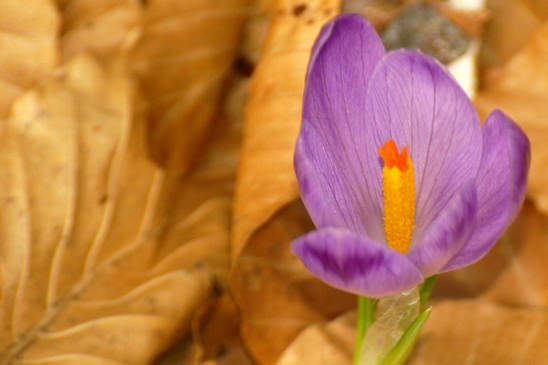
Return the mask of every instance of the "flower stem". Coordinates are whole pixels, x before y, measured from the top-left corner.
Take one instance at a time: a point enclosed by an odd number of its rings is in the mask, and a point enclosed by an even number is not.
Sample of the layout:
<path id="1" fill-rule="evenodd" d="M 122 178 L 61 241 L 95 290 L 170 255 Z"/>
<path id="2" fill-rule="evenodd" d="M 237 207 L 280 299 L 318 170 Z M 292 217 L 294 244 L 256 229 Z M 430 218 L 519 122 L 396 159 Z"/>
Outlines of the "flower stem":
<path id="1" fill-rule="evenodd" d="M 425 309 L 426 308 L 426 304 L 431 294 L 437 279 L 437 275 L 435 275 L 426 279 L 419 287 L 420 301 L 421 305 L 420 308 L 421 311 Z"/>
<path id="2" fill-rule="evenodd" d="M 356 335 L 356 341 L 353 364 L 356 365 L 358 364 L 360 359 L 363 340 L 367 332 L 367 330 L 374 320 L 374 315 L 376 300 L 372 298 L 362 297 L 364 296 L 358 296 L 357 322 Z"/>

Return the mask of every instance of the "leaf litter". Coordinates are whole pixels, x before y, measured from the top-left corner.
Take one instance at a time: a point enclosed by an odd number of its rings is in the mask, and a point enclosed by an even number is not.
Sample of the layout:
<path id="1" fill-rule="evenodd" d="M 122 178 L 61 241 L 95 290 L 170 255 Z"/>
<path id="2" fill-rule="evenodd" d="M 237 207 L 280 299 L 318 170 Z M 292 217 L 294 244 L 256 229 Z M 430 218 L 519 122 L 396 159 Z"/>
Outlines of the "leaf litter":
<path id="1" fill-rule="evenodd" d="M 292 167 L 293 146 L 300 122 L 300 108 L 308 52 L 321 26 L 352 2 L 331 0 L 223 0 L 218 2 L 159 0 L 29 0 L 25 2 L 6 0 L 0 4 L 0 43 L 4 51 L 0 61 L 0 205 L 0 364 L 119 364 L 134 363 L 253 364 L 350 363 L 354 338 L 355 298 L 328 287 L 314 279 L 289 252 L 290 240 L 313 227 L 300 201 Z M 482 34 L 481 87 L 475 102 L 481 116 L 494 107 L 505 109 L 525 130 L 532 141 L 533 157 L 528 201 L 515 222 L 488 257 L 469 268 L 440 277 L 430 303 L 434 307 L 408 363 L 413 364 L 464 364 L 537 363 L 548 357 L 545 325 L 548 302 L 546 191 L 545 110 L 548 7 L 540 0 L 489 0 L 490 18 Z M 417 1 L 392 2 L 356 1 L 351 5 L 369 15 L 381 29 L 400 12 Z M 451 19 L 478 30 L 480 15 L 459 13 Z M 513 14 L 515 26 L 507 27 L 507 14 Z"/>

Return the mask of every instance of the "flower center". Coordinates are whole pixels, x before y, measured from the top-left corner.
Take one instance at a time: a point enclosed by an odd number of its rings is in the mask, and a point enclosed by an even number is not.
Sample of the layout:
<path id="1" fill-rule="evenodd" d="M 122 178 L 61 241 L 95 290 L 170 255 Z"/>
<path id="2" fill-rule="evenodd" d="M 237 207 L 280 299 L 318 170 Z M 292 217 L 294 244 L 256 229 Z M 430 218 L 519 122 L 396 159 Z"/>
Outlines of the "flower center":
<path id="1" fill-rule="evenodd" d="M 406 253 L 410 247 L 413 227 L 415 208 L 415 193 L 413 164 L 407 152 L 407 146 L 403 147 L 400 154 L 394 141 L 390 138 L 384 145 L 378 149 L 380 156 L 384 162 L 384 166 L 382 171 L 384 211 L 384 228 L 387 244 L 392 248 L 402 253 Z"/>

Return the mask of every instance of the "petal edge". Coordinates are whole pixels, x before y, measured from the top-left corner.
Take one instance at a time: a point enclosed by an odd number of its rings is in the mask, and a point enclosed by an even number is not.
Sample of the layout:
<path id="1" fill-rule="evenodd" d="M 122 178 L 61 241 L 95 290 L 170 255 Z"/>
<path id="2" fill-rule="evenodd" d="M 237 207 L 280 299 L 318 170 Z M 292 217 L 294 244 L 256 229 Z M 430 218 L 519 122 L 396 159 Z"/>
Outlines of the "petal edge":
<path id="1" fill-rule="evenodd" d="M 381 244 L 343 229 L 331 228 L 326 228 L 321 230 L 311 232 L 297 239 L 292 245 L 292 250 L 313 274 L 326 283 L 342 290 L 369 297 L 380 297 L 400 293 L 417 285 L 423 281 L 423 277 L 417 267 L 403 255 Z"/>
<path id="2" fill-rule="evenodd" d="M 372 211 L 372 206 L 378 206 L 380 192 L 369 191 L 365 186 L 367 176 L 363 176 L 361 162 L 362 149 L 355 136 L 364 130 L 365 112 L 363 108 L 367 84 L 377 62 L 385 53 L 381 40 L 371 24 L 363 17 L 358 15 L 345 14 L 339 16 L 324 26 L 313 48 L 308 68 L 304 94 L 302 122 L 294 158 L 294 164 L 303 201 L 317 228 L 332 226 L 343 227 L 368 236 L 373 231 L 383 232 L 379 229 L 382 217 L 377 210 Z"/>
<path id="3" fill-rule="evenodd" d="M 506 228 L 513 220 L 517 214 L 523 202 L 525 196 L 527 176 L 530 162 L 530 145 L 527 136 L 513 121 L 500 110 L 495 110 L 488 117 L 482 129 L 484 145 L 481 164 L 476 181 L 478 192 L 478 211 L 474 231 L 468 241 L 463 247 L 449 262 L 441 271 L 448 271 L 472 264 L 485 255 L 492 247 Z"/>
<path id="4" fill-rule="evenodd" d="M 424 277 L 428 277 L 435 274 L 460 250 L 472 233 L 477 210 L 477 195 L 474 181 L 470 181 L 462 190 L 451 199 L 447 205 L 434 220 L 420 241 L 413 247 L 407 255 L 410 260 L 420 269 Z"/>

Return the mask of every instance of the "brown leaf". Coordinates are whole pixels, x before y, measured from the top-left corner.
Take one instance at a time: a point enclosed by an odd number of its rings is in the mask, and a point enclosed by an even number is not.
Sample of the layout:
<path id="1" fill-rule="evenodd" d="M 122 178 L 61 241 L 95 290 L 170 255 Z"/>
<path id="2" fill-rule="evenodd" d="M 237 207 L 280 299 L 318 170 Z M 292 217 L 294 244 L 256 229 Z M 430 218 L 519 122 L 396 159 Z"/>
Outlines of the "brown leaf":
<path id="1" fill-rule="evenodd" d="M 250 354 L 261 364 L 272 364 L 297 334 L 308 324 L 322 322 L 354 306 L 356 302 L 354 296 L 334 289 L 322 283 L 310 274 L 290 251 L 290 243 L 295 237 L 314 228 L 299 200 L 285 207 L 266 223 L 254 232 L 234 266 L 231 281 L 233 295 L 241 314 L 241 330 L 242 338 Z"/>
<path id="2" fill-rule="evenodd" d="M 223 355 L 214 360 L 210 360 L 202 363 L 202 365 L 232 365 L 236 364 L 241 365 L 253 365 L 253 363 L 242 348 L 235 348 L 229 350 Z"/>
<path id="3" fill-rule="evenodd" d="M 464 301 L 444 301 L 436 302 L 429 318 L 420 333 L 417 344 L 408 361 L 408 365 L 433 364 L 459 365 L 464 364 L 474 365 L 523 364 L 541 364 L 548 356 L 548 327 L 546 323 L 548 319 L 546 311 L 542 309 L 511 308 L 497 305 L 484 300 L 466 300 Z M 326 324 L 313 325 L 304 330 L 284 352 L 277 363 L 283 365 L 310 363 L 319 364 L 350 364 L 351 360 L 355 333 L 355 312 L 352 311 Z"/>
<path id="4" fill-rule="evenodd" d="M 153 363 L 159 365 L 182 364 L 240 364 L 244 365 L 251 364 L 241 344 L 239 334 L 239 317 L 234 303 L 228 294 L 224 294 L 199 309 L 192 322 L 192 333 Z"/>
<path id="5" fill-rule="evenodd" d="M 531 202 L 526 202 L 520 214 L 505 234 L 487 256 L 472 266 L 440 276 L 434 294 L 435 298 L 466 298 L 481 297 L 494 302 L 516 307 L 539 307 L 548 306 L 548 277 L 545 263 L 548 259 L 548 246 L 544 243 L 548 241 L 547 218 L 536 209 Z"/>
<path id="6" fill-rule="evenodd" d="M 498 67 L 502 66 L 527 43 L 536 30 L 538 30 L 548 18 L 548 2 L 541 0 L 488 0 L 487 4 L 491 13 L 490 20 L 486 27 L 481 50 L 481 62 L 484 67 Z"/>
<path id="7" fill-rule="evenodd" d="M 339 364 L 340 365 L 351 363 L 355 338 L 355 329 L 356 313 L 351 311 L 327 323 L 317 324 L 312 325 L 303 330 L 299 335 L 284 352 L 277 362 L 278 365 L 296 365 L 306 363 L 321 365 Z"/>
<path id="8" fill-rule="evenodd" d="M 1 51 L 0 56 L 0 118 L 4 118 L 8 113 L 14 99 L 30 87 L 40 78 L 52 72 L 57 62 L 57 34 L 60 20 L 55 8 L 50 0 L 5 0 L 0 2 L 0 47 Z"/>
<path id="9" fill-rule="evenodd" d="M 221 361 L 220 359 L 225 356 L 227 352 L 242 348 L 239 339 L 239 318 L 235 304 L 228 295 L 224 295 L 214 302 L 201 313 L 194 336 L 194 340 L 198 349 L 198 358 L 202 363 L 204 359 L 216 359 L 214 361 Z"/>
<path id="10" fill-rule="evenodd" d="M 63 27 L 61 33 L 61 42 L 62 58 L 65 62 L 80 52 L 87 51 L 92 52 L 101 58 L 107 58 L 121 51 L 128 51 L 136 42 L 142 30 L 140 19 L 141 13 L 141 6 L 135 0 L 70 0 L 62 4 Z"/>
<path id="11" fill-rule="evenodd" d="M 218 110 L 223 84 L 231 68 L 238 45 L 240 31 L 248 11 L 248 0 L 226 0 L 205 2 L 201 0 L 150 0 L 145 10 L 143 35 L 134 54 L 135 69 L 140 77 L 142 87 L 148 99 L 147 114 L 151 124 L 150 137 L 151 153 L 155 160 L 171 169 L 181 172 L 186 171 L 197 156 L 208 132 L 214 115 Z"/>
<path id="12" fill-rule="evenodd" d="M 247 62 L 254 66 L 258 64 L 261 56 L 261 52 L 267 35 L 274 12 L 274 4 L 275 0 L 256 0 L 252 2 L 249 16 L 245 23 L 240 48 L 241 56 L 245 62 Z"/>
<path id="13" fill-rule="evenodd" d="M 231 161 L 234 170 L 236 158 L 219 160 L 219 154 L 233 155 L 230 134 L 218 132 L 213 144 L 190 175 L 184 179 L 169 175 L 147 159 L 144 119 L 133 113 L 133 106 L 138 100 L 123 61 L 103 69 L 91 57 L 76 57 L 56 78 L 41 82 L 39 87 L 18 99 L 11 116 L 2 129 L 0 155 L 4 167 L 0 171 L 0 251 L 4 295 L 0 307 L 0 358 L 3 363 L 87 363 L 91 364 L 148 363 L 178 337 L 185 333 L 196 309 L 210 298 L 215 277 L 226 274 L 228 267 L 228 237 L 231 191 L 230 167 L 218 170 L 218 165 Z"/>
<path id="14" fill-rule="evenodd" d="M 300 123 L 302 98 L 305 74 L 311 47 L 322 25 L 339 12 L 340 0 L 316 0 L 306 3 L 296 0 L 280 0 L 276 2 L 275 13 L 263 50 L 261 60 L 253 75 L 248 103 L 246 111 L 245 136 L 239 168 L 234 209 L 234 224 L 232 254 L 233 261 L 237 258 L 253 231 L 270 218 L 277 210 L 298 197 L 298 190 L 292 164 L 294 146 Z"/>
<path id="15" fill-rule="evenodd" d="M 409 365 L 430 364 L 445 364 L 449 365 L 466 364 L 472 365 L 521 364 L 542 364 L 548 357 L 548 329 L 546 325 L 548 317 L 546 311 L 542 309 L 524 309 L 503 307 L 484 301 L 470 300 L 472 301 L 445 301 L 436 303 L 431 315 L 421 332 L 417 345 L 409 360 Z"/>
<path id="16" fill-rule="evenodd" d="M 548 126 L 545 121 L 548 114 L 548 74 L 545 70 L 548 63 L 548 23 L 545 23 L 537 32 L 525 48 L 509 61 L 497 79 L 493 80 L 486 88 L 479 93 L 476 99 L 476 105 L 481 116 L 485 118 L 489 112 L 495 108 L 501 108 L 525 130 L 531 142 L 532 157 L 528 191 L 534 201 L 542 212 L 548 212 L 548 151 L 546 147 L 546 141 L 548 137 Z"/>
<path id="17" fill-rule="evenodd" d="M 193 182 L 190 189 L 181 195 L 184 201 L 178 202 L 176 206 L 186 206 L 191 200 L 204 201 L 202 194 L 220 193 L 227 197 L 232 196 L 243 121 L 243 109 L 247 92 L 248 79 L 235 76 L 230 79 L 227 88 L 227 96 L 223 103 L 223 115 L 226 120 L 218 124 L 212 134 L 213 146 L 205 151 L 192 174 L 187 176 L 188 180 Z M 192 331 L 160 357 L 154 364 L 200 364 L 207 359 L 220 364 L 229 364 L 233 359 L 238 364 L 246 364 L 247 357 L 242 348 L 239 336 L 239 318 L 236 307 L 228 294 L 224 294 L 203 305 L 195 313 L 192 320 Z M 218 279 L 215 286 L 215 293 L 220 294 L 226 291 L 226 269 L 228 261 L 228 246 L 227 237 L 224 233 L 219 235 L 221 245 L 213 245 L 214 241 L 197 240 L 193 250 L 185 250 L 179 260 L 193 260 L 194 253 L 207 252 L 212 255 L 208 258 L 198 258 L 195 265 L 205 265 L 215 270 Z M 178 246 L 180 237 L 173 235 L 173 244 Z M 222 209 L 226 218 L 226 206 Z M 204 251 L 203 245 L 210 245 Z"/>

